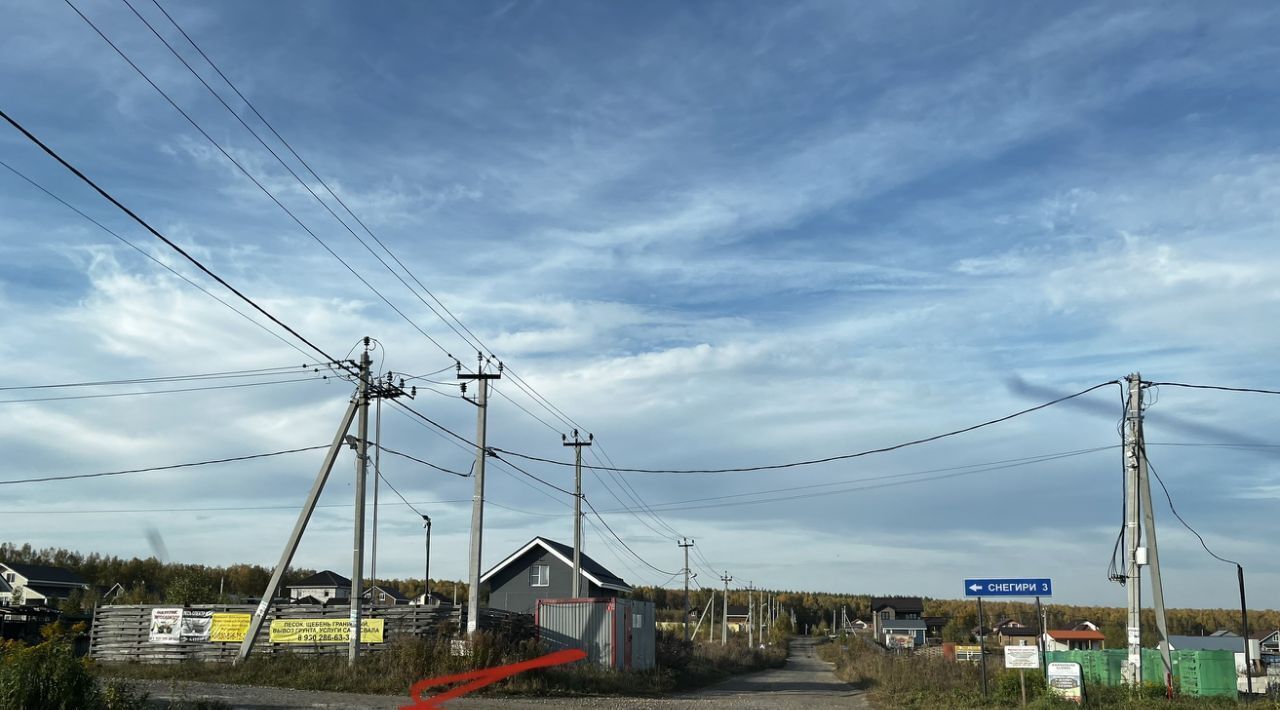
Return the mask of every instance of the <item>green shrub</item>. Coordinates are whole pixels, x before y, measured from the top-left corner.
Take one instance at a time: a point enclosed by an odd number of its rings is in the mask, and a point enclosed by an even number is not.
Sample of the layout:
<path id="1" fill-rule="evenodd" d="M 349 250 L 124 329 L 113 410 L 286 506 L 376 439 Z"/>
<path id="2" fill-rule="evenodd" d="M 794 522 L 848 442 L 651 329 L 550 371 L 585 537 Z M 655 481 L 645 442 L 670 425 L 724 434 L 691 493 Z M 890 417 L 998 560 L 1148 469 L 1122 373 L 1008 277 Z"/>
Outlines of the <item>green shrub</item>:
<path id="1" fill-rule="evenodd" d="M 10 642 L 0 647 L 0 710 L 81 710 L 100 706 L 100 696 L 96 682 L 84 663 L 75 657 L 70 643 L 63 639 L 54 639 L 29 647 Z"/>

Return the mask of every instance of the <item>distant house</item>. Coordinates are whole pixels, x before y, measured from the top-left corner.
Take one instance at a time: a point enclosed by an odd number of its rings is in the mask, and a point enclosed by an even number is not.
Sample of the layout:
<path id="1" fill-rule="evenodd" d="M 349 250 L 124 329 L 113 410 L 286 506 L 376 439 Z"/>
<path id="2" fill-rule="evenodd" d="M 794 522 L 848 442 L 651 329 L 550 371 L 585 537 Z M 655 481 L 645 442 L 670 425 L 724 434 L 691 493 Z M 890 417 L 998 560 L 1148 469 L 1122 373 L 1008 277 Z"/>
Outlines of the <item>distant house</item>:
<path id="1" fill-rule="evenodd" d="M 1097 629 L 1081 628 L 1065 630 L 1045 630 L 1045 649 L 1051 651 L 1092 650 L 1101 650 L 1105 648 L 1105 635 Z"/>
<path id="2" fill-rule="evenodd" d="M 365 601 L 372 601 L 373 604 L 382 606 L 395 605 L 406 605 L 410 603 L 410 600 L 394 588 L 374 585 L 367 589 L 363 593 L 361 598 Z"/>
<path id="3" fill-rule="evenodd" d="M 435 591 L 428 593 L 420 594 L 412 599 L 408 604 L 423 606 L 421 605 L 429 606 L 452 605 L 451 599 Z"/>
<path id="4" fill-rule="evenodd" d="M 55 601 L 68 599 L 73 591 L 80 590 L 88 590 L 89 586 L 83 579 L 73 572 L 62 568 L 49 566 L 12 563 L 0 563 L 0 604 L 21 605 L 33 606 L 38 605 L 47 605 Z"/>
<path id="5" fill-rule="evenodd" d="M 1258 641 L 1261 653 L 1274 654 L 1280 654 L 1280 630 L 1267 633 L 1265 632 L 1252 635 Z"/>
<path id="6" fill-rule="evenodd" d="M 996 640 L 1001 646 L 1018 645 L 1036 645 L 1039 632 L 1036 627 L 1030 627 L 1018 622 L 1006 624 L 995 629 Z"/>
<path id="7" fill-rule="evenodd" d="M 1243 638 L 1235 633 L 1223 630 L 1208 636 L 1169 635 L 1169 643 L 1171 650 L 1227 650 L 1242 654 L 1245 650 Z M 1250 651 L 1253 657 L 1257 658 L 1260 654 L 1260 640 L 1250 638 Z M 1156 647 L 1163 649 L 1165 643 L 1161 641 Z"/>
<path id="8" fill-rule="evenodd" d="M 942 616 L 926 616 L 922 618 L 926 625 L 926 635 L 928 639 L 941 639 L 943 629 L 950 621 L 950 617 Z"/>
<path id="9" fill-rule="evenodd" d="M 297 603 L 327 603 L 337 600 L 348 600 L 351 595 L 351 584 L 350 580 L 332 571 L 324 570 L 286 587 L 289 593 L 289 601 Z"/>
<path id="10" fill-rule="evenodd" d="M 727 624 L 729 631 L 734 632 L 746 632 L 749 616 L 749 611 L 747 605 L 739 605 L 729 604 L 726 612 L 722 611 L 726 615 L 722 618 Z M 715 621 L 721 621 L 720 618 Z"/>
<path id="11" fill-rule="evenodd" d="M 926 645 L 926 636 L 927 628 L 925 622 L 920 619 L 891 619 L 882 621 L 882 633 L 877 636 L 877 640 L 879 640 L 889 647 L 921 647 Z"/>
<path id="12" fill-rule="evenodd" d="M 885 633 L 885 621 L 910 620 L 921 621 L 921 629 L 925 628 L 922 620 L 923 610 L 923 601 L 917 597 L 884 597 L 871 599 L 872 622 L 875 634 L 878 640 L 882 640 Z"/>
<path id="13" fill-rule="evenodd" d="M 483 574 L 479 581 L 489 586 L 489 608 L 533 614 L 539 599 L 564 599 L 572 597 L 573 547 L 542 537 L 536 537 Z M 607 598 L 630 594 L 633 590 L 625 581 L 585 554 L 581 554 L 581 596 L 587 598 Z"/>

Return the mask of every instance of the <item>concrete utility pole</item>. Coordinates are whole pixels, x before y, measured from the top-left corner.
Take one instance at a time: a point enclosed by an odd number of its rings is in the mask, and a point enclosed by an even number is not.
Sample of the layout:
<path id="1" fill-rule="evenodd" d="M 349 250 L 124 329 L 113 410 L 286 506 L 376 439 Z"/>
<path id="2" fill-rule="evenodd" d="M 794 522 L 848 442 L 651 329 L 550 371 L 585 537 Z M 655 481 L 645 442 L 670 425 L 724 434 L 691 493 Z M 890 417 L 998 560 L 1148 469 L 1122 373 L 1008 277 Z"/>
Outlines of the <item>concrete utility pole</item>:
<path id="1" fill-rule="evenodd" d="M 575 429 L 573 433 L 573 440 L 569 441 L 562 433 L 563 446 L 574 448 L 575 454 L 574 532 L 572 589 L 571 596 L 575 598 L 581 598 L 581 559 L 582 537 L 582 520 L 581 503 L 582 499 L 581 484 L 582 462 L 582 448 L 592 446 L 593 434 L 588 434 L 588 440 L 582 441 L 579 436 L 579 432 Z"/>
<path id="2" fill-rule="evenodd" d="M 1126 585 L 1128 598 L 1127 631 L 1128 661 L 1125 667 L 1126 678 L 1131 685 L 1140 686 L 1142 682 L 1141 631 L 1141 566 L 1150 566 L 1152 592 L 1158 631 L 1163 643 L 1161 657 L 1164 664 L 1166 687 L 1171 687 L 1172 680 L 1167 627 L 1154 518 L 1143 431 L 1143 385 L 1139 373 L 1126 377 L 1129 387 L 1124 433 L 1126 570 L 1123 581 Z M 1143 527 L 1147 536 L 1147 545 L 1143 546 Z"/>
<path id="3" fill-rule="evenodd" d="M 683 539 L 678 544 L 684 551 L 684 637 L 686 643 L 690 641 L 689 620 L 690 609 L 689 588 L 690 573 L 689 562 L 689 549 L 695 542 L 690 539 Z"/>
<path id="4" fill-rule="evenodd" d="M 374 493 L 371 551 L 371 565 L 370 578 L 371 584 L 376 585 L 377 581 L 376 567 L 377 563 L 377 554 L 379 507 L 381 434 L 381 397 L 379 397 L 375 409 Z M 376 595 L 371 593 L 371 604 L 377 604 Z"/>
<path id="5" fill-rule="evenodd" d="M 430 580 L 429 576 L 430 562 L 430 542 L 432 521 L 430 517 L 424 514 L 422 517 L 424 522 L 425 534 L 425 555 L 424 578 L 424 593 L 423 604 L 426 605 L 430 603 Z"/>
<path id="6" fill-rule="evenodd" d="M 234 664 L 242 663 L 250 654 L 281 581 L 291 562 L 344 442 L 350 442 L 357 451 L 356 543 L 353 552 L 355 572 L 353 580 L 352 620 L 353 628 L 358 632 L 362 580 L 360 576 L 363 548 L 363 486 L 367 448 L 368 400 L 372 397 L 414 397 L 416 388 L 406 392 L 402 379 L 399 386 L 370 382 L 368 348 L 372 338 L 365 337 L 364 342 L 366 350 L 359 364 L 359 387 L 353 395 L 308 495 L 260 601 L 251 618 L 248 630 L 239 648 Z M 361 416 L 360 438 L 351 437 L 347 434 L 358 412 Z M 347 368 L 356 363 L 344 362 L 335 364 Z M 353 643 L 358 643 L 359 633 L 352 633 Z"/>
<path id="7" fill-rule="evenodd" d="M 708 643 L 714 642 L 714 621 L 715 613 L 714 590 L 711 590 L 709 626 Z"/>
<path id="8" fill-rule="evenodd" d="M 495 380 L 501 377 L 502 363 L 497 373 L 483 373 L 484 356 L 478 354 L 479 365 L 475 374 L 462 374 L 458 363 L 457 378 L 463 380 L 477 380 L 479 385 L 476 399 L 472 402 L 477 406 L 477 426 L 475 480 L 470 538 L 467 635 L 472 636 L 479 630 L 479 601 L 481 566 L 485 463 L 487 454 L 486 437 L 487 403 L 488 384 L 490 380 Z"/>
<path id="9" fill-rule="evenodd" d="M 350 608 L 349 637 L 349 665 L 355 665 L 360 651 L 363 597 L 363 567 L 365 512 L 365 497 L 368 455 L 368 426 L 369 382 L 371 359 L 368 352 L 369 340 L 365 338 L 365 350 L 361 356 L 358 395 L 360 406 L 358 415 L 355 494 L 355 516 L 352 567 L 352 596 Z"/>
<path id="10" fill-rule="evenodd" d="M 727 645 L 728 613 L 729 600 L 728 591 L 728 585 L 733 579 L 726 570 L 721 579 L 725 586 L 723 605 L 723 612 L 722 635 L 721 640 L 723 645 Z"/>
<path id="11" fill-rule="evenodd" d="M 747 587 L 748 595 L 748 603 L 747 607 L 748 611 L 747 617 L 748 645 L 750 648 L 754 648 L 754 624 L 753 583 L 749 582 Z"/>

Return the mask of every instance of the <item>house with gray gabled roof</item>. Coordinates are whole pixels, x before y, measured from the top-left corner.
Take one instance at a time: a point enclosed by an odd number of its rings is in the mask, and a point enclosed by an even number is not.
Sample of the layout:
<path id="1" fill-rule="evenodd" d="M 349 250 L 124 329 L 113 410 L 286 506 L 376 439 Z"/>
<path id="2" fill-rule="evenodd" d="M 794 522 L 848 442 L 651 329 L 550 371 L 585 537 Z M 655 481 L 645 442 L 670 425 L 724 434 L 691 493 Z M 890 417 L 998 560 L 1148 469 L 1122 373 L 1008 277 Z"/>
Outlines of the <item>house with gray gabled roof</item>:
<path id="1" fill-rule="evenodd" d="M 10 563 L 0 563 L 0 604 L 27 605 L 46 605 L 58 600 L 66 600 L 74 590 L 88 590 L 89 586 L 79 575 L 63 568 L 41 565 Z"/>
<path id="2" fill-rule="evenodd" d="M 535 537 L 482 575 L 479 582 L 489 586 L 489 608 L 533 614 L 538 600 L 572 598 L 573 547 L 542 537 Z M 580 555 L 581 571 L 581 591 L 584 598 L 610 598 L 628 594 L 634 590 L 624 580 L 584 553 Z"/>
<path id="3" fill-rule="evenodd" d="M 290 601 L 295 602 L 313 601 L 320 603 L 326 603 L 336 600 L 345 600 L 350 598 L 351 592 L 351 580 L 329 570 L 324 570 L 291 585 L 287 585 Z"/>

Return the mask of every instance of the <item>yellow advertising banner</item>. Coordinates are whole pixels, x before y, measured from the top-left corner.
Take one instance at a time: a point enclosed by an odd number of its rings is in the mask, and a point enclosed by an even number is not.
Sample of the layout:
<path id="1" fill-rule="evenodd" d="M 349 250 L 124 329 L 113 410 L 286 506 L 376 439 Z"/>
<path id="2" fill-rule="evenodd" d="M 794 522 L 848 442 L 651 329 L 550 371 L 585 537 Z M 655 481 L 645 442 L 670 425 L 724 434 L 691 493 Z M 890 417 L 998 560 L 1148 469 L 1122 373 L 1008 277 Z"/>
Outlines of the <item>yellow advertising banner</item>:
<path id="1" fill-rule="evenodd" d="M 238 643 L 242 642 L 248 631 L 251 619 L 251 614 L 243 613 L 223 613 L 215 612 L 212 617 L 208 640 L 211 642 Z"/>
<path id="2" fill-rule="evenodd" d="M 349 619 L 337 618 L 335 619 L 276 619 L 271 622 L 269 636 L 270 643 L 299 643 L 316 644 L 349 642 Z M 383 633 L 384 619 L 362 619 L 361 643 L 380 643 L 384 641 Z"/>

